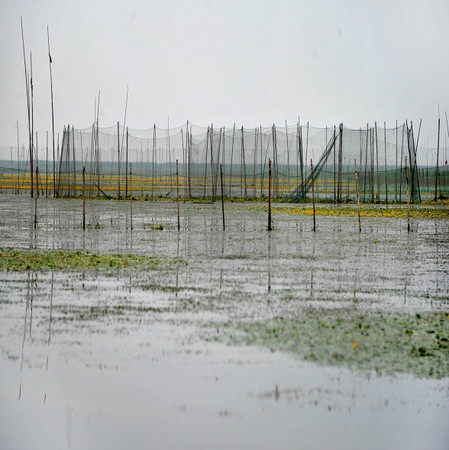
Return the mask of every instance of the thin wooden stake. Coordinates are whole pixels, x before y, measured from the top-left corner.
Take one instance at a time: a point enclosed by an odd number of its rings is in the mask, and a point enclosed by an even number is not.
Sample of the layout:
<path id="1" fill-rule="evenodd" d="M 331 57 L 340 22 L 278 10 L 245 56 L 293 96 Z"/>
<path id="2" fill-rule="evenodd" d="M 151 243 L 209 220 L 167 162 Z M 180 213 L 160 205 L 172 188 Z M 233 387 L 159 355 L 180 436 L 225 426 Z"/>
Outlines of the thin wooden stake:
<path id="1" fill-rule="evenodd" d="M 316 229 L 316 218 L 315 199 L 314 180 L 313 161 L 311 158 L 311 174 L 312 192 L 313 212 L 313 230 L 315 233 Z"/>
<path id="2" fill-rule="evenodd" d="M 118 200 L 120 200 L 120 174 L 121 176 L 120 169 L 121 164 L 120 149 L 120 133 L 119 122 L 117 122 L 117 146 L 118 166 Z"/>
<path id="3" fill-rule="evenodd" d="M 83 188 L 82 192 L 83 198 L 83 230 L 84 232 L 86 223 L 85 218 L 85 166 L 83 166 L 82 174 L 83 180 Z"/>
<path id="4" fill-rule="evenodd" d="M 437 142 L 436 161 L 435 181 L 435 192 L 434 201 L 436 202 L 438 198 L 438 186 L 439 166 L 439 161 L 438 163 L 439 158 L 439 154 L 440 134 L 440 117 L 438 120 L 438 129 Z"/>
<path id="5" fill-rule="evenodd" d="M 387 204 L 388 202 L 388 180 L 387 161 L 387 148 L 386 129 L 386 122 L 384 122 L 384 144 L 385 164 L 385 198 Z"/>
<path id="6" fill-rule="evenodd" d="M 177 189 L 177 215 L 178 227 L 178 231 L 180 231 L 180 213 L 179 194 L 179 182 L 178 163 L 178 159 L 176 159 L 176 171 Z"/>
<path id="7" fill-rule="evenodd" d="M 131 230 L 133 230 L 133 202 L 132 183 L 132 163 L 130 163 L 129 185 L 130 193 L 130 222 Z"/>
<path id="8" fill-rule="evenodd" d="M 223 231 L 225 231 L 225 218 L 224 199 L 224 192 L 223 179 L 223 175 L 222 164 L 220 164 L 220 171 L 221 189 L 221 194 L 222 212 L 222 217 L 223 227 Z"/>
<path id="9" fill-rule="evenodd" d="M 409 187 L 408 173 L 407 162 L 407 156 L 405 156 L 405 168 L 406 180 L 407 200 L 407 216 L 408 232 L 410 232 L 410 206 Z"/>
<path id="10" fill-rule="evenodd" d="M 38 186 L 38 164 L 36 164 L 36 183 L 34 199 L 35 199 L 35 205 L 34 224 L 34 228 L 36 231 L 37 227 L 37 210 Z"/>
<path id="11" fill-rule="evenodd" d="M 358 177 L 357 166 L 356 159 L 354 159 L 355 172 L 356 192 L 357 199 L 358 215 L 359 228 L 359 232 L 361 232 L 361 220 L 360 201 L 359 196 Z"/>
<path id="12" fill-rule="evenodd" d="M 45 192 L 45 196 L 48 197 L 48 130 L 46 133 L 46 175 Z"/>
<path id="13" fill-rule="evenodd" d="M 272 180 L 272 168 L 271 159 L 269 159 L 269 178 L 268 197 L 268 231 L 272 231 L 271 218 L 271 200 Z"/>
<path id="14" fill-rule="evenodd" d="M 17 128 L 17 194 L 19 194 L 20 178 L 20 148 L 19 137 L 19 123 L 18 121 L 16 122 Z"/>

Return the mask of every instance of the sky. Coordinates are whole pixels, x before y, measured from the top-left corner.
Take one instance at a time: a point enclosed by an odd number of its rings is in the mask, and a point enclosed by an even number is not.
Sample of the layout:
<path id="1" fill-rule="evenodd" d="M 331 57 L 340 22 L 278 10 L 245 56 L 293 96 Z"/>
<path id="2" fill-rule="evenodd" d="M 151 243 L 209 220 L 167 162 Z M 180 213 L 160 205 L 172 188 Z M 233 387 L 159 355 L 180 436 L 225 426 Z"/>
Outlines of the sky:
<path id="1" fill-rule="evenodd" d="M 449 107 L 448 75 L 449 71 L 449 0 L 363 0 L 141 0 L 63 0 L 0 0 L 0 146 L 16 145 L 17 121 L 21 143 L 27 141 L 27 109 L 20 18 L 23 22 L 28 69 L 32 51 L 35 129 L 42 136 L 51 129 L 51 112 L 47 30 L 49 26 L 51 48 L 56 132 L 61 132 L 65 124 L 87 129 L 93 123 L 95 99 L 101 91 L 99 127 L 113 126 L 124 121 L 127 86 L 129 90 L 126 123 L 132 129 L 150 129 L 154 124 L 161 128 L 181 126 L 187 120 L 196 125 L 231 126 L 235 123 L 247 127 L 293 124 L 299 119 L 319 127 L 337 125 L 342 122 L 348 127 L 356 128 L 377 122 L 393 127 L 396 122 L 423 120 L 423 139 L 427 138 L 429 146 L 436 146 L 435 138 L 439 113 L 445 126 L 445 112 Z"/>

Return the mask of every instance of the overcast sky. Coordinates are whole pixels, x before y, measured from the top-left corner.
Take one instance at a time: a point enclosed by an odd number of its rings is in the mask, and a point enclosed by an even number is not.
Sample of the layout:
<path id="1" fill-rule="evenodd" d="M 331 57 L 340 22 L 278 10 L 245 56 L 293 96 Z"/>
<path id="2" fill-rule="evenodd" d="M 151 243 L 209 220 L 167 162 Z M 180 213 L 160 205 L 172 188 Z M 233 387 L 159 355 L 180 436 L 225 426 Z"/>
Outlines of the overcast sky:
<path id="1" fill-rule="evenodd" d="M 50 31 L 56 122 L 56 131 L 61 131 L 64 124 L 72 124 L 77 128 L 89 127 L 93 123 L 95 98 L 101 89 L 100 126 L 110 126 L 123 121 L 127 85 L 129 89 L 127 126 L 137 129 L 149 129 L 155 122 L 158 127 L 176 126 L 188 120 L 197 125 L 231 126 L 235 122 L 246 127 L 297 122 L 297 116 L 317 127 L 342 123 L 355 129 L 375 121 L 393 126 L 395 120 L 423 120 L 424 138 L 435 133 L 439 106 L 442 119 L 449 106 L 449 0 L 388 0 L 384 1 L 330 0 L 234 0 L 50 1 L 0 0 L 0 145 L 14 145 L 16 141 L 16 120 L 20 123 L 21 142 L 26 142 L 27 127 L 25 89 L 20 23 L 22 15 L 27 53 L 32 51 L 35 98 L 35 127 L 41 136 L 52 127 L 46 25 Z"/>

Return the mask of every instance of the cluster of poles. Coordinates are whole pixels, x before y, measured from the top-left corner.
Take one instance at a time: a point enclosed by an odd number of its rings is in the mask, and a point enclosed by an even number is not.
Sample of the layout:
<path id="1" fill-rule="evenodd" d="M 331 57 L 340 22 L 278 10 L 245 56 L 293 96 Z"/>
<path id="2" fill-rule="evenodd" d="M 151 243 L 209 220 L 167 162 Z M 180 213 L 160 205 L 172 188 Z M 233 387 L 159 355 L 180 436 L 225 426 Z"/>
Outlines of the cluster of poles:
<path id="1" fill-rule="evenodd" d="M 265 198 L 273 189 L 274 197 L 302 201 L 310 194 L 313 185 L 313 195 L 339 204 L 355 196 L 354 183 L 363 185 L 357 191 L 358 202 L 380 202 L 382 193 L 385 203 L 403 201 L 405 176 L 404 161 L 408 158 L 410 174 L 410 200 L 419 203 L 424 192 L 436 201 L 449 193 L 449 173 L 446 154 L 444 167 L 440 167 L 440 122 L 439 118 L 435 165 L 419 168 L 418 145 L 421 127 L 421 121 L 416 142 L 413 133 L 413 125 L 405 124 L 388 131 L 393 142 L 387 142 L 387 128 L 384 122 L 383 137 L 377 126 L 354 130 L 333 127 L 324 129 L 314 135 L 310 126 L 297 124 L 290 128 L 285 122 L 285 129 L 275 127 L 247 129 L 235 127 L 214 129 L 213 124 L 201 133 L 195 134 L 189 122 L 173 136 L 168 125 L 164 136 L 159 135 L 155 125 L 142 137 L 130 135 L 126 123 L 128 89 L 123 123 L 108 129 L 99 129 L 100 92 L 95 100 L 93 126 L 86 130 L 77 130 L 72 126 L 65 127 L 62 136 L 61 148 L 55 138 L 52 66 L 49 27 L 47 32 L 52 118 L 52 166 L 49 170 L 49 137 L 47 131 L 45 179 L 39 172 L 38 132 L 34 130 L 34 96 L 32 54 L 27 55 L 21 18 L 22 44 L 26 91 L 29 154 L 25 161 L 25 169 L 21 167 L 19 151 L 19 128 L 17 122 L 17 169 L 16 186 L 0 179 L 0 186 L 18 192 L 20 188 L 30 188 L 31 197 L 39 195 L 39 187 L 46 196 L 53 191 L 54 196 L 78 197 L 81 189 L 81 171 L 83 178 L 82 192 L 87 191 L 90 198 L 91 194 L 129 198 L 129 167 L 134 163 L 136 190 L 142 196 L 174 196 L 175 160 L 177 177 L 181 174 L 181 191 L 185 198 L 202 197 L 219 198 L 219 179 L 223 184 L 222 193 L 229 197 L 250 198 Z M 358 161 L 359 173 L 356 181 L 349 162 L 354 158 Z M 268 160 L 271 160 L 272 187 L 267 186 Z M 309 158 L 315 163 L 315 173 L 307 167 Z M 449 126 L 446 113 L 447 132 L 449 137 Z"/>
<path id="2" fill-rule="evenodd" d="M 276 127 L 255 130 L 233 129 L 227 131 L 223 128 L 216 132 L 210 126 L 203 134 L 194 134 L 187 127 L 170 136 L 170 131 L 166 130 L 167 138 L 157 137 L 155 126 L 144 138 L 133 135 L 118 123 L 115 129 L 98 129 L 98 117 L 90 130 L 78 130 L 68 125 L 63 132 L 61 150 L 58 142 L 53 174 L 49 173 L 48 146 L 48 132 L 46 151 L 47 156 L 45 174 L 39 175 L 37 160 L 33 171 L 25 172 L 18 162 L 16 181 L 1 182 L 3 188 L 18 191 L 20 182 L 24 188 L 31 187 L 31 196 L 35 190 L 34 178 L 38 176 L 41 190 L 46 196 L 53 191 L 55 197 L 79 197 L 81 192 L 81 171 L 85 166 L 86 186 L 89 197 L 102 195 L 120 198 L 129 197 L 129 166 L 133 163 L 136 183 L 135 195 L 148 198 L 176 196 L 175 181 L 175 160 L 179 161 L 179 174 L 181 178 L 181 195 L 185 198 L 219 198 L 219 176 L 223 176 L 225 196 L 244 199 L 266 198 L 268 189 L 268 159 L 272 160 L 273 192 L 275 199 L 305 200 L 311 193 L 311 170 L 304 161 L 312 159 L 315 167 L 315 196 L 336 203 L 355 200 L 355 179 L 349 161 L 356 158 L 359 168 L 360 202 L 405 202 L 405 156 L 409 160 L 411 201 L 420 202 L 422 198 L 438 200 L 448 194 L 449 172 L 447 165 L 440 167 L 439 138 L 436 150 L 436 164 L 432 167 L 418 167 L 417 142 L 413 135 L 413 126 L 403 125 L 387 131 L 391 142 L 387 142 L 386 126 L 383 132 L 383 149 L 379 144 L 377 124 L 371 128 L 352 130 L 342 127 L 316 131 L 314 137 L 302 139 L 303 129 L 308 130 L 308 126 L 298 126 L 296 136 L 292 130 L 279 131 Z M 167 142 L 165 148 L 161 145 L 165 138 Z M 38 138 L 35 132 L 34 145 Z"/>
<path id="3" fill-rule="evenodd" d="M 267 231 L 273 231 L 272 222 L 272 162 L 269 158 L 268 181 L 268 220 Z M 86 171 L 84 165 L 82 171 L 82 226 L 84 232 L 86 229 Z M 179 165 L 177 159 L 176 164 L 177 220 L 177 230 L 181 231 L 180 206 L 180 200 Z M 315 185 L 313 160 L 310 160 L 312 200 L 313 210 L 313 233 L 316 229 Z M 354 170 L 356 187 L 358 222 L 359 233 L 362 231 L 361 218 L 361 212 L 358 181 L 357 162 L 354 158 Z M 133 231 L 133 181 L 132 162 L 129 168 L 129 182 L 130 222 L 130 227 Z M 225 209 L 224 202 L 225 198 L 224 191 L 222 165 L 220 165 L 220 181 L 221 193 L 222 221 L 223 231 L 226 231 Z M 407 157 L 405 157 L 405 172 L 407 192 L 407 224 L 408 232 L 410 232 L 410 207 L 409 184 L 407 165 Z M 34 228 L 37 229 L 38 219 L 38 195 L 34 196 Z M 36 185 L 36 191 L 38 190 Z"/>

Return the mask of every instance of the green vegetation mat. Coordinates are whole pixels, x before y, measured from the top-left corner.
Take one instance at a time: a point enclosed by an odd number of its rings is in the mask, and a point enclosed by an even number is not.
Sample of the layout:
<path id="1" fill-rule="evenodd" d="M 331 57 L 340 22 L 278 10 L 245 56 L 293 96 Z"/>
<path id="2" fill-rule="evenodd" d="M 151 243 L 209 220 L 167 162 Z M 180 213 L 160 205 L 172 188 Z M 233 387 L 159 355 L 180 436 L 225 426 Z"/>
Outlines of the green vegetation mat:
<path id="1" fill-rule="evenodd" d="M 424 378 L 439 378 L 449 377 L 449 312 L 429 312 L 418 314 L 390 314 L 372 313 L 365 315 L 356 315 L 315 311 L 300 319 L 290 319 L 276 318 L 268 321 L 246 322 L 235 324 L 223 324 L 218 333 L 208 339 L 238 345 L 258 345 L 294 354 L 302 359 L 312 361 L 322 365 L 344 366 L 357 371 L 366 372 L 374 371 L 380 374 L 407 373 Z"/>
<path id="2" fill-rule="evenodd" d="M 174 266 L 180 262 L 176 259 L 162 256 L 157 257 L 131 254 L 102 254 L 91 252 L 72 251 L 60 250 L 32 250 L 0 249 L 0 270 L 7 271 L 22 271 L 26 270 L 39 271 L 47 271 L 54 270 L 58 271 L 69 270 L 76 271 L 90 269 L 106 270 L 126 268 L 144 270 L 151 270 L 162 266 L 166 268 L 170 266 Z"/>

